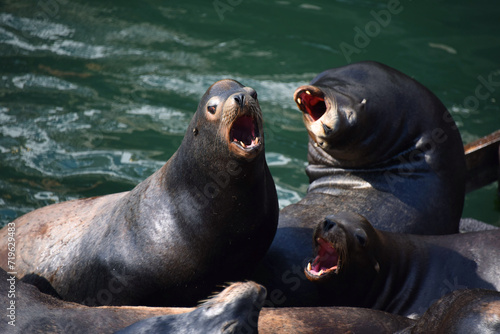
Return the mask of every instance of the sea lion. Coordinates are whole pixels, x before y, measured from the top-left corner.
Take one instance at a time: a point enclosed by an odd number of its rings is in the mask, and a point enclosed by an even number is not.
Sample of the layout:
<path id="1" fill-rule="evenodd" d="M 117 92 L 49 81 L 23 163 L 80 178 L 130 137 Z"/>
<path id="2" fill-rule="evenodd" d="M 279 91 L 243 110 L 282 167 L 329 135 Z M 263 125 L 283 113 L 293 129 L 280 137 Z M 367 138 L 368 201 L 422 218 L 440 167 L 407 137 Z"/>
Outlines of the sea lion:
<path id="1" fill-rule="evenodd" d="M 396 315 L 381 311 L 362 308 L 344 307 L 292 307 L 270 308 L 264 307 L 260 314 L 258 328 L 260 334 L 275 334 L 279 333 L 288 334 L 342 334 L 349 333 L 364 334 L 381 333 L 391 334 L 404 329 L 414 324 L 414 320 L 401 316 Z"/>
<path id="2" fill-rule="evenodd" d="M 275 333 L 300 334 L 311 333 L 344 333 L 348 332 L 363 333 L 394 333 L 398 331 L 402 333 L 429 333 L 429 326 L 445 328 L 459 321 L 464 324 L 473 323 L 490 324 L 492 320 L 489 316 L 498 313 L 498 297 L 494 297 L 498 292 L 479 290 L 461 290 L 446 296 L 432 305 L 418 321 L 381 311 L 361 308 L 346 307 L 262 308 L 259 317 L 258 308 L 262 303 L 265 289 L 254 282 L 234 283 L 217 295 L 209 299 L 209 303 L 217 303 L 215 310 L 223 309 L 227 311 L 221 316 L 225 318 L 233 316 L 233 323 L 242 323 L 239 319 L 246 317 L 253 320 L 245 322 L 250 327 L 243 327 L 249 333 L 258 317 L 258 330 L 260 334 Z M 194 330 L 199 330 L 198 326 L 193 327 L 191 319 L 201 320 L 200 314 L 207 314 L 207 305 L 202 303 L 198 308 L 115 306 L 90 307 L 60 300 L 40 292 L 36 287 L 19 281 L 0 268 L 0 290 L 8 293 L 0 294 L 0 303 L 6 306 L 6 321 L 0 322 L 0 332 L 17 333 L 31 333 L 35 332 L 52 333 L 112 333 L 143 320 L 166 314 L 170 324 L 182 323 L 184 327 Z M 214 312 L 215 317 L 207 317 L 203 328 L 208 327 L 218 322 L 219 312 Z M 15 291 L 15 296 L 9 296 L 10 290 Z M 9 310 L 12 299 L 15 303 L 13 307 Z M 205 308 L 204 312 L 197 311 L 200 308 Z"/>
<path id="3" fill-rule="evenodd" d="M 65 202 L 38 209 L 17 219 L 8 225 L 15 227 L 16 256 L 15 267 L 18 277 L 31 282 L 47 281 L 64 300 L 91 305 L 152 305 L 191 306 L 211 293 L 216 285 L 245 278 L 266 252 L 275 234 L 279 211 L 275 186 L 265 160 L 262 115 L 255 90 L 232 80 L 222 80 L 212 85 L 203 96 L 179 148 L 162 168 L 128 192 Z M 0 265 L 7 270 L 8 264 L 7 225 L 0 233 Z"/>
<path id="4" fill-rule="evenodd" d="M 164 307 L 122 306 L 111 306 L 91 307 L 71 302 L 67 302 L 42 293 L 34 286 L 17 280 L 0 268 L 0 290 L 6 292 L 0 295 L 0 305 L 5 305 L 7 317 L 0 322 L 0 333 L 7 333 L 90 333 L 110 334 L 144 320 L 159 316 L 168 316 L 171 323 L 183 324 L 183 328 L 190 329 L 189 333 L 194 333 L 198 330 L 214 327 L 223 317 L 227 322 L 227 328 L 238 328 L 238 324 L 247 329 L 251 329 L 254 323 L 257 324 L 259 306 L 265 298 L 265 288 L 252 282 L 240 282 L 232 283 L 221 292 L 195 308 Z M 249 321 L 244 323 L 245 316 Z M 12 289 L 14 295 L 8 293 Z"/>
<path id="5" fill-rule="evenodd" d="M 353 211 L 364 215 L 378 228 L 389 231 L 422 234 L 441 234 L 457 232 L 464 201 L 465 165 L 463 144 L 454 121 L 440 100 L 421 84 L 399 71 L 375 62 L 361 62 L 322 72 L 307 85 L 297 88 L 294 95 L 310 137 L 306 172 L 311 182 L 306 195 L 301 201 L 281 209 L 278 230 L 269 251 L 253 279 L 267 287 L 270 296 L 274 290 L 284 295 L 279 306 L 315 306 L 318 296 L 317 291 L 304 276 L 303 268 L 312 252 L 310 238 L 316 223 L 328 214 L 343 211 Z"/>
<path id="6" fill-rule="evenodd" d="M 5 316 L 0 323 L 0 333 L 21 333 L 82 333 L 112 333 L 138 321 L 160 315 L 184 313 L 193 310 L 190 308 L 168 308 L 133 306 L 125 306 L 111 307 L 107 306 L 97 307 L 91 307 L 71 302 L 66 302 L 41 292 L 34 286 L 16 279 L 14 275 L 9 274 L 0 268 L 0 303 L 5 309 Z"/>
<path id="7" fill-rule="evenodd" d="M 405 316 L 420 315 L 436 300 L 443 296 L 446 292 L 467 288 L 500 289 L 500 248 L 498 242 L 500 235 L 500 230 L 473 232 L 449 235 L 429 236 L 394 233 L 375 229 L 366 218 L 356 213 L 342 212 L 333 215 L 329 215 L 317 224 L 313 236 L 315 258 L 304 269 L 306 277 L 318 286 L 322 304 L 351 306 L 372 308 Z"/>
<path id="8" fill-rule="evenodd" d="M 253 282 L 247 282 L 245 283 L 236 283 L 231 285 L 218 294 L 213 298 L 205 302 L 191 312 L 177 315 L 167 315 L 146 319 L 133 324 L 115 333 L 118 334 L 161 333 L 212 334 L 237 334 L 241 333 L 258 334 L 257 330 L 259 314 L 265 300 L 266 294 L 265 288 Z"/>
<path id="9" fill-rule="evenodd" d="M 322 72 L 307 85 L 296 88 L 294 99 L 303 114 L 303 120 L 309 134 L 308 164 L 306 171 L 310 181 L 307 197 L 299 203 L 314 206 L 326 206 L 331 212 L 352 211 L 362 213 L 379 229 L 396 232 L 420 234 L 448 234 L 457 232 L 464 202 L 465 186 L 465 161 L 463 144 L 458 130 L 450 114 L 438 98 L 424 86 L 401 72 L 382 64 L 374 62 L 361 62 Z"/>
<path id="10" fill-rule="evenodd" d="M 162 322 L 172 325 L 179 324 L 191 334 L 201 330 L 204 334 L 222 321 L 227 321 L 227 329 L 241 329 L 241 333 L 252 333 L 257 323 L 260 334 L 273 333 L 301 334 L 306 333 L 344 333 L 348 329 L 354 330 L 358 333 L 392 333 L 411 325 L 415 322 L 407 318 L 375 310 L 340 307 L 288 308 L 276 308 L 264 307 L 259 314 L 260 307 L 264 301 L 265 288 L 253 282 L 239 282 L 231 284 L 224 290 L 196 308 L 124 306 L 111 306 L 91 307 L 61 300 L 42 293 L 34 286 L 14 279 L 15 296 L 8 297 L 13 277 L 0 268 L 0 291 L 5 291 L 0 296 L 0 304 L 6 307 L 6 317 L 0 323 L 0 333 L 51 333 L 110 334 L 147 319 L 165 315 Z M 15 302 L 11 316 L 10 304 L 11 299 Z M 15 326 L 10 325 L 11 320 Z M 151 322 L 146 320 L 144 324 Z"/>
<path id="11" fill-rule="evenodd" d="M 412 334 L 423 333 L 427 334 L 456 333 L 471 334 L 500 333 L 500 293 L 496 291 L 480 289 L 464 290 L 457 290 L 448 294 L 437 301 L 419 318 L 417 322 L 406 329 L 397 333 L 401 334 Z"/>

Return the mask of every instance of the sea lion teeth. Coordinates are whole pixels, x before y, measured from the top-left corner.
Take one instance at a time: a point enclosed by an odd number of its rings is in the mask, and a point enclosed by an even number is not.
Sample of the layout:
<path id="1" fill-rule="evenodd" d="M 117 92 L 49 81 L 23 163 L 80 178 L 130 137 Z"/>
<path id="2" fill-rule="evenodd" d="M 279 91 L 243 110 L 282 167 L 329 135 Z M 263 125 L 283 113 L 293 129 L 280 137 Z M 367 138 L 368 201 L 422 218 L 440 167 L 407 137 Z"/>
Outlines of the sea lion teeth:
<path id="1" fill-rule="evenodd" d="M 309 95 L 311 95 L 311 92 L 308 90 L 306 90 L 305 93 Z"/>
<path id="2" fill-rule="evenodd" d="M 311 271 L 312 267 L 311 268 L 311 263 L 309 262 L 307 266 L 307 270 L 310 271 Z"/>
<path id="3" fill-rule="evenodd" d="M 324 271 L 322 268 L 319 272 L 320 277 L 324 272 Z"/>
<path id="4" fill-rule="evenodd" d="M 296 102 L 299 104 L 302 104 L 301 98 L 297 98 Z"/>
<path id="5" fill-rule="evenodd" d="M 242 140 L 241 142 L 240 140 L 240 145 L 244 148 L 246 148 L 247 147 Z"/>

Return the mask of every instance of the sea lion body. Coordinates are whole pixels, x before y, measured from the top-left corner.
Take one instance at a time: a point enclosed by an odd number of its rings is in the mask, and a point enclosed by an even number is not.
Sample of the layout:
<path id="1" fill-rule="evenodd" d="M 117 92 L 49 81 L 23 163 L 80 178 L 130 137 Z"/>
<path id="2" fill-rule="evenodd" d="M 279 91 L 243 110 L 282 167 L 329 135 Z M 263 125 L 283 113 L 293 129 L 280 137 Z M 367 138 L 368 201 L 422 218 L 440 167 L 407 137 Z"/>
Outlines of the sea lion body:
<path id="1" fill-rule="evenodd" d="M 187 313 L 176 315 L 167 315 L 146 319 L 133 324 L 121 330 L 116 332 L 116 334 L 133 334 L 146 333 L 213 334 L 236 334 L 240 333 L 257 334 L 257 329 L 259 317 L 259 313 L 265 300 L 266 294 L 265 288 L 253 282 L 247 282 L 243 283 L 234 283 L 212 298 L 202 304 L 192 311 Z"/>
<path id="2" fill-rule="evenodd" d="M 15 326 L 9 325 L 9 310 L 5 310 L 7 317 L 0 324 L 0 332 L 16 334 L 42 332 L 46 334 L 89 333 L 111 334 L 129 327 L 146 329 L 153 319 L 160 317 L 159 324 L 170 326 L 178 325 L 182 327 L 170 332 L 209 333 L 212 328 L 220 329 L 219 325 L 224 322 L 227 330 L 239 330 L 243 333 L 253 333 L 257 324 L 259 333 L 268 334 L 342 333 L 349 329 L 359 333 L 393 333 L 414 324 L 414 320 L 375 310 L 340 307 L 288 308 L 273 308 L 265 307 L 259 312 L 265 297 L 265 288 L 253 282 L 239 282 L 231 284 L 221 292 L 195 308 L 173 307 L 111 306 L 91 307 L 61 300 L 40 292 L 36 287 L 16 280 L 15 285 L 16 295 L 14 299 L 10 299 L 7 293 L 0 294 L 0 303 L 7 308 L 11 300 L 15 300 Z M 0 268 L 0 291 L 9 291 L 11 285 L 10 276 Z"/>
<path id="3" fill-rule="evenodd" d="M 264 156 L 262 116 L 255 91 L 232 80 L 223 80 L 212 85 L 203 96 L 179 148 L 164 166 L 129 192 L 59 203 L 29 213 L 8 224 L 16 227 L 16 269 L 18 276 L 29 282 L 48 281 L 62 299 L 90 305 L 161 305 L 180 306 L 193 305 L 213 291 L 215 285 L 244 278 L 265 253 L 275 234 L 278 216 L 278 208 L 276 190 Z M 7 270 L 7 226 L 0 233 L 0 265 Z"/>
<path id="4" fill-rule="evenodd" d="M 406 316 L 423 314 L 430 305 L 445 294 L 454 290 L 478 288 L 500 291 L 500 248 L 498 242 L 500 235 L 500 230 L 477 232 L 438 236 L 427 236 L 393 233 L 376 229 L 360 214 L 346 212 L 328 216 L 317 224 L 313 237 L 316 258 L 305 267 L 306 277 L 317 285 L 323 304 L 366 307 Z"/>
<path id="5" fill-rule="evenodd" d="M 267 287 L 269 291 L 279 291 L 287 298 L 280 306 L 314 306 L 318 296 L 314 286 L 310 285 L 302 270 L 312 251 L 310 240 L 315 224 L 327 214 L 344 211 L 357 212 L 365 216 L 379 229 L 394 232 L 424 234 L 448 234 L 457 232 L 464 201 L 465 185 L 465 161 L 462 140 L 452 117 L 438 98 L 422 85 L 399 71 L 375 62 L 362 62 L 322 72 L 307 85 L 299 87 L 293 97 L 303 114 L 304 123 L 309 133 L 308 165 L 306 170 L 310 183 L 306 196 L 298 202 L 280 210 L 279 228 L 269 251 L 254 279 Z"/>
<path id="6" fill-rule="evenodd" d="M 430 334 L 453 333 L 473 334 L 496 333 L 500 333 L 500 293 L 496 291 L 480 289 L 464 290 L 457 290 L 448 294 L 436 302 L 420 317 L 416 323 L 404 330 L 397 333 L 402 334 L 415 334 L 422 333 Z"/>
<path id="7" fill-rule="evenodd" d="M 11 307 L 11 311 L 6 309 L 7 315 L 0 323 L 0 332 L 13 334 L 36 333 L 55 333 L 59 334 L 70 333 L 100 333 L 104 334 L 111 333 L 130 325 L 135 322 L 155 316 L 170 314 L 177 314 L 186 312 L 186 308 L 170 308 L 131 306 L 108 307 L 110 306 L 91 307 L 71 302 L 64 301 L 41 292 L 34 286 L 16 279 L 14 275 L 7 274 L 4 270 L 0 268 L 0 290 L 5 293 L 0 294 L 0 302 L 6 308 Z M 11 290 L 14 291 L 14 295 L 6 293 Z M 13 307 L 10 306 L 13 300 Z"/>
<path id="8" fill-rule="evenodd" d="M 15 297 L 11 297 L 6 293 L 0 295 L 0 302 L 7 307 L 11 304 L 11 300 L 15 301 L 12 313 L 8 310 L 6 319 L 0 323 L 0 333 L 52 333 L 63 334 L 68 333 L 111 334 L 141 321 L 160 316 L 166 316 L 170 318 L 170 323 L 180 325 L 188 333 L 204 332 L 209 333 L 208 329 L 213 328 L 225 320 L 228 324 L 227 328 L 246 329 L 252 329 L 253 324 L 257 324 L 260 308 L 265 297 L 265 289 L 253 282 L 239 282 L 231 284 L 221 292 L 195 308 L 169 307 L 119 306 L 111 306 L 91 307 L 71 302 L 67 302 L 42 293 L 34 286 L 17 280 L 0 268 L 0 291 L 9 291 L 14 285 Z M 173 331 L 178 334 L 183 331 Z M 244 321 L 248 319 L 253 321 Z"/>
<path id="9" fill-rule="evenodd" d="M 381 333 L 391 334 L 404 329 L 414 324 L 413 320 L 408 318 L 376 310 L 362 308 L 344 307 L 292 307 L 270 308 L 264 307 L 260 313 L 258 330 L 259 328 L 259 334 L 275 334 L 279 333 L 288 334 L 307 334 L 311 333 L 320 334 L 340 334 L 349 333 L 364 334 Z"/>
<path id="10" fill-rule="evenodd" d="M 258 313 L 259 307 L 263 301 L 264 288 L 252 282 L 235 283 L 196 308 L 162 307 L 118 306 L 90 307 L 60 300 L 40 292 L 35 286 L 15 280 L 15 326 L 9 325 L 9 309 L 5 321 L 0 322 L 0 332 L 17 333 L 41 332 L 46 333 L 112 333 L 143 321 L 154 317 L 165 316 L 168 324 L 180 324 L 185 328 L 194 331 L 216 324 L 220 318 L 229 319 L 228 324 L 248 324 L 247 332 L 253 329 L 254 323 L 258 320 L 258 331 L 262 334 L 285 333 L 289 334 L 322 333 L 344 333 L 349 331 L 357 333 L 443 333 L 442 329 L 461 328 L 471 329 L 467 325 L 498 325 L 498 318 L 493 318 L 498 312 L 498 292 L 481 290 L 460 290 L 447 295 L 433 304 L 418 321 L 381 311 L 363 308 L 343 307 L 331 307 L 279 308 L 265 307 Z M 10 291 L 12 283 L 12 276 L 0 268 L 0 291 Z M 215 303 L 215 310 L 226 310 L 221 314 L 214 312 L 214 317 L 207 315 L 208 306 Z M 0 295 L 1 305 L 9 305 L 11 299 L 7 293 Z M 193 318 L 199 321 L 204 315 L 206 320 L 201 326 L 194 326 Z M 205 308 L 203 312 L 195 312 L 200 308 Z"/>

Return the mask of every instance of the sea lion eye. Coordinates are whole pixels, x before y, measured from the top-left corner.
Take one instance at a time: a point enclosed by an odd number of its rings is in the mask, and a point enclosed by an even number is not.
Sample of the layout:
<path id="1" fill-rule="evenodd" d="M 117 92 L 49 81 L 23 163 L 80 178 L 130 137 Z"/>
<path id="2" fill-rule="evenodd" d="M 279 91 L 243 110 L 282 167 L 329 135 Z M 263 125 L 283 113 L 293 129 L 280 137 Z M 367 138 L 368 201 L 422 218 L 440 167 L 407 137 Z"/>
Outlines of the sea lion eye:
<path id="1" fill-rule="evenodd" d="M 215 114 L 217 107 L 217 105 L 210 105 L 208 106 L 207 107 L 207 111 L 211 114 Z"/>
<path id="2" fill-rule="evenodd" d="M 359 244 L 363 247 L 365 246 L 366 242 L 366 238 L 367 238 L 366 234 L 363 230 L 359 229 L 355 231 L 355 236 Z"/>

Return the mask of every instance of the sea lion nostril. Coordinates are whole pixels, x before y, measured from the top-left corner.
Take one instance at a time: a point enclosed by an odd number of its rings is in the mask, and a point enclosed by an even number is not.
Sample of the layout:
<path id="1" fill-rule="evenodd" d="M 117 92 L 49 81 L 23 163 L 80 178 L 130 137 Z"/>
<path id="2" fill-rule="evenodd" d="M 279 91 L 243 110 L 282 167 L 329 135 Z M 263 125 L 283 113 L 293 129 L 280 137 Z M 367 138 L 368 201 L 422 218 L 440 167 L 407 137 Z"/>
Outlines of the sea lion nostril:
<path id="1" fill-rule="evenodd" d="M 242 93 L 238 94 L 234 96 L 234 100 L 237 102 L 240 107 L 243 107 L 244 103 L 244 94 L 240 94 Z"/>
<path id="2" fill-rule="evenodd" d="M 336 226 L 336 223 L 328 218 L 325 218 L 324 222 L 323 223 L 323 228 L 325 232 L 326 232 L 332 229 Z"/>
<path id="3" fill-rule="evenodd" d="M 332 132 L 332 129 L 328 126 L 326 124 L 322 123 L 322 125 L 325 135 L 329 136 L 328 135 Z"/>

